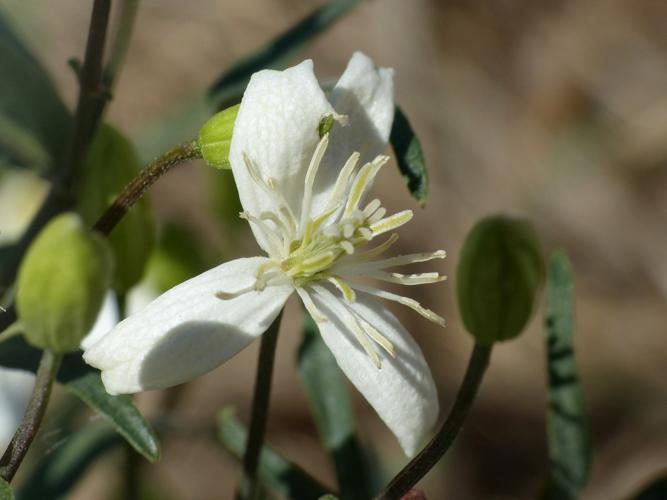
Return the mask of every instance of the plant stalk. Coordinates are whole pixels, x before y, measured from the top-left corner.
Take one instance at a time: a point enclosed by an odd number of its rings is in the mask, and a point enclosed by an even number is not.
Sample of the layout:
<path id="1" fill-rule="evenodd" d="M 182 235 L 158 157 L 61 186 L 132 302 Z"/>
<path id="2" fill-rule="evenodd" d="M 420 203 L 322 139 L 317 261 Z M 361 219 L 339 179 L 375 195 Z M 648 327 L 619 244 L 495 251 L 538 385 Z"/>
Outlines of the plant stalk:
<path id="1" fill-rule="evenodd" d="M 9 482 L 11 481 L 22 462 L 30 446 L 38 432 L 47 407 L 51 392 L 62 358 L 62 354 L 57 354 L 49 350 L 44 350 L 42 356 L 39 367 L 36 374 L 35 383 L 29 402 L 23 417 L 14 435 L 0 461 L 0 477 Z"/>
<path id="2" fill-rule="evenodd" d="M 407 464 L 390 482 L 376 498 L 382 500 L 399 500 L 427 474 L 445 454 L 452 444 L 462 427 L 472 405 L 489 362 L 492 346 L 475 343 L 464 378 L 458 392 L 453 406 L 445 421 L 437 433 L 424 449 Z"/>
<path id="3" fill-rule="evenodd" d="M 281 312 L 262 337 L 258 361 L 252 407 L 252 411 L 247 443 L 243 463 L 243 482 L 241 486 L 241 498 L 248 500 L 253 500 L 257 498 L 260 491 L 260 487 L 257 476 L 257 471 L 265 434 L 269 405 L 276 346 L 282 314 Z"/>

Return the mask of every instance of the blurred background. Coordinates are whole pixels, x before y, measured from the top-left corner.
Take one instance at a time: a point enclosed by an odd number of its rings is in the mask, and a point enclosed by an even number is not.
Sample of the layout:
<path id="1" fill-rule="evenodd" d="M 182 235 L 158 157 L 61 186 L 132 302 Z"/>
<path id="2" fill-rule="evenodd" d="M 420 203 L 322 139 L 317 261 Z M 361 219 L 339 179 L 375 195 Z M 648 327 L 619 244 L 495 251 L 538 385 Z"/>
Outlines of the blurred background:
<path id="1" fill-rule="evenodd" d="M 592 476 L 583 499 L 624 499 L 667 468 L 667 29 L 667 3 L 662 0 L 368 0 L 356 8 L 294 59 L 313 58 L 320 79 L 337 78 L 354 50 L 366 51 L 378 64 L 395 68 L 396 97 L 422 141 L 430 177 L 430 196 L 423 210 L 412 200 L 397 169 L 386 168 L 375 189 L 390 211 L 413 207 L 416 219 L 400 232 L 399 252 L 447 249 L 448 259 L 435 265 L 451 279 L 443 284 L 421 287 L 416 298 L 448 319 L 447 329 L 439 329 L 408 310 L 393 309 L 421 345 L 434 372 L 443 412 L 449 408 L 465 368 L 472 342 L 462 328 L 455 301 L 455 268 L 465 234 L 479 217 L 498 212 L 528 217 L 535 223 L 547 252 L 563 247 L 571 255 L 576 274 L 576 346 L 594 453 Z M 197 1 L 141 0 L 135 31 L 106 118 L 133 139 L 146 158 L 162 121 L 205 90 L 224 69 L 303 18 L 321 1 L 291 0 Z M 526 499 L 538 496 L 548 467 L 545 439 L 546 375 L 542 315 L 538 310 L 528 330 L 518 340 L 498 346 L 474 409 L 454 448 L 421 485 L 431 499 Z M 206 265 L 254 252 L 254 243 L 244 225 L 229 216 L 235 209 L 219 197 L 233 192 L 228 177 L 193 163 L 164 176 L 150 193 L 158 222 L 189 229 Z M 267 441 L 326 484 L 334 484 L 333 470 L 320 446 L 294 364 L 300 336 L 300 309 L 290 302 L 280 337 Z M 83 55 L 91 2 L 59 0 L 57 7 L 33 0 L 3 2 L 2 8 L 50 72 L 70 107 L 78 91 L 68 58 Z M 231 497 L 240 472 L 237 464 L 214 441 L 189 437 L 168 437 L 163 443 L 163 458 L 156 466 L 141 465 L 141 474 L 158 488 L 157 498 L 205 500 Z M 136 401 L 148 416 L 168 409 L 179 418 L 212 424 L 219 408 L 233 405 L 247 423 L 258 346 L 257 342 L 218 370 L 173 391 L 141 394 Z M 373 453 L 388 478 L 406 462 L 394 438 L 362 398 L 353 391 L 361 440 Z M 23 175 L 5 182 L 0 200 L 0 218 L 30 217 L 45 190 L 41 182 Z M 73 499 L 102 498 L 120 482 L 119 452 L 100 461 L 73 491 Z M 39 435 L 44 450 L 53 450 L 62 438 L 56 430 Z"/>

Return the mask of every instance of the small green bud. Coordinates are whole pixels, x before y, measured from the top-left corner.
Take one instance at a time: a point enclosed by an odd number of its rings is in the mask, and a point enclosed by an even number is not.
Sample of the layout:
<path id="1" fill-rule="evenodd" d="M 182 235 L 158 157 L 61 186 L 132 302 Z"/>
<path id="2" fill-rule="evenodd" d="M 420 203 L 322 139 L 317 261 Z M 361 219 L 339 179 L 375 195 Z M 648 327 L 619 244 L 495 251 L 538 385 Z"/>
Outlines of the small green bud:
<path id="1" fill-rule="evenodd" d="M 98 131 L 87 154 L 78 187 L 78 210 L 87 226 L 92 226 L 103 212 L 109 207 L 118 194 L 138 173 L 141 167 L 138 156 L 131 142 L 117 130 L 104 123 Z M 115 265 L 113 279 L 113 288 L 121 294 L 125 293 L 142 278 L 145 266 L 154 246 L 155 238 L 155 226 L 148 197 L 144 196 L 123 218 L 110 234 L 108 239 L 114 256 Z"/>
<path id="2" fill-rule="evenodd" d="M 234 124 L 239 110 L 240 104 L 228 108 L 219 112 L 209 119 L 201 128 L 198 141 L 202 156 L 209 165 L 221 169 L 226 169 L 230 168 L 229 159 L 228 160 Z"/>
<path id="3" fill-rule="evenodd" d="M 492 216 L 483 219 L 470 231 L 464 243 L 457 271 L 457 292 L 460 312 L 466 329 L 481 343 L 487 344 L 516 337 L 520 334 L 532 314 L 536 294 L 544 277 L 544 263 L 538 238 L 531 224 L 524 220 L 502 216 Z"/>
<path id="4" fill-rule="evenodd" d="M 72 212 L 55 217 L 39 234 L 28 250 L 19 270 L 16 301 L 18 316 L 25 329 L 25 335 L 28 342 L 42 349 L 47 348 L 57 352 L 67 352 L 77 350 L 81 340 L 93 326 L 111 279 L 112 257 L 107 243 L 101 236 L 86 229 L 80 217 Z"/>
<path id="5" fill-rule="evenodd" d="M 324 136 L 324 135 L 328 133 L 333 127 L 335 122 L 334 114 L 328 114 L 323 117 L 319 123 L 318 128 L 318 134 L 321 140 Z"/>

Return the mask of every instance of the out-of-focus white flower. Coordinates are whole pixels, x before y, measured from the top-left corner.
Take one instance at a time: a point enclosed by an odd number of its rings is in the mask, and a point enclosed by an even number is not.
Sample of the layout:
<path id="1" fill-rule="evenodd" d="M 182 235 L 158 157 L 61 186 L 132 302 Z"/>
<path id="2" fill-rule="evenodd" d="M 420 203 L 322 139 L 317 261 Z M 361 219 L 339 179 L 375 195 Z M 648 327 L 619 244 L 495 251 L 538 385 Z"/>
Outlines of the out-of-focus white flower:
<path id="1" fill-rule="evenodd" d="M 378 199 L 365 203 L 365 196 L 388 157 L 381 155 L 387 144 L 394 113 L 392 70 L 376 67 L 368 57 L 357 52 L 328 98 L 320 88 L 309 60 L 282 72 L 265 70 L 253 75 L 242 100 L 234 128 L 229 158 L 244 210 L 241 216 L 249 221 L 258 244 L 268 256 L 244 258 L 222 264 L 164 293 L 140 312 L 129 317 L 84 353 L 85 361 L 102 370 L 102 378 L 109 393 L 129 393 L 175 385 L 205 373 L 236 354 L 266 330 L 295 290 L 318 325 L 321 335 L 343 371 L 391 429 L 408 455 L 414 454 L 439 415 L 435 384 L 419 347 L 391 312 L 375 299 L 380 298 L 406 305 L 436 324 L 445 324 L 443 319 L 413 299 L 357 283 L 354 279 L 368 276 L 384 282 L 415 285 L 438 282 L 444 278 L 437 273 L 401 274 L 386 270 L 398 266 L 445 257 L 443 251 L 381 258 L 398 237 L 391 232 L 413 218 L 410 209 L 388 216 Z M 388 232 L 388 238 L 368 250 L 369 242 Z M 338 122 L 320 138 L 320 124 Z"/>

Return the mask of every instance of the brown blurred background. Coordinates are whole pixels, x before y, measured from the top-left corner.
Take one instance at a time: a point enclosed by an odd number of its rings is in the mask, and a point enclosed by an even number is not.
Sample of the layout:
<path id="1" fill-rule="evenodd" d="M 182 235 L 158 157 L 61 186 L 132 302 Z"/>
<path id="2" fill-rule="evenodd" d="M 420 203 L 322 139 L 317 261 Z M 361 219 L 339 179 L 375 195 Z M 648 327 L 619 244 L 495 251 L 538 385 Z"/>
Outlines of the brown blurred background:
<path id="1" fill-rule="evenodd" d="M 401 232 L 400 251 L 446 248 L 450 257 L 439 268 L 452 277 L 447 283 L 421 289 L 419 299 L 448 318 L 448 328 L 440 331 L 410 312 L 393 308 L 419 341 L 435 373 L 443 411 L 449 407 L 465 366 L 471 342 L 462 329 L 454 298 L 454 272 L 464 236 L 478 217 L 498 211 L 532 218 L 543 239 L 546 253 L 560 246 L 569 252 L 577 274 L 576 344 L 594 451 L 592 478 L 584 499 L 623 499 L 667 466 L 667 33 L 667 3 L 663 0 L 369 0 L 360 6 L 304 51 L 301 58 L 313 58 L 320 78 L 337 77 L 353 50 L 363 50 L 378 63 L 396 69 L 396 96 L 422 140 L 430 173 L 430 200 L 423 211 L 411 200 L 396 169 L 386 169 L 376 189 L 389 208 L 414 207 L 417 217 Z M 166 115 L 190 97 L 200 95 L 226 66 L 281 32 L 322 3 L 303 0 L 192 1 L 142 0 L 134 36 L 107 118 L 139 142 Z M 537 497 L 547 469 L 545 438 L 545 369 L 540 311 L 520 339 L 499 346 L 471 417 L 450 454 L 421 484 L 431 499 L 520 499 Z M 319 445 L 294 366 L 299 310 L 292 303 L 280 339 L 268 441 L 314 475 L 333 485 L 333 471 Z M 70 104 L 77 89 L 66 59 L 82 55 L 91 2 L 22 0 L 3 3 L 54 77 Z M 165 440 L 162 461 L 141 471 L 172 499 L 230 498 L 239 473 L 238 466 L 211 441 L 175 438 Z M 206 243 L 225 249 L 225 259 L 254 251 L 246 231 L 247 244 L 233 245 L 211 218 L 201 165 L 189 165 L 165 177 L 152 192 L 158 218 L 179 220 L 197 228 Z M 179 417 L 212 421 L 218 408 L 234 404 L 247 422 L 257 349 L 256 344 L 219 369 L 183 388 L 173 409 Z M 394 439 L 363 399 L 355 393 L 361 439 L 375 451 L 389 478 L 405 461 Z M 75 491 L 74 499 L 98 498 L 119 479 L 118 455 L 99 463 Z M 145 394 L 139 400 L 148 413 L 162 394 Z"/>

